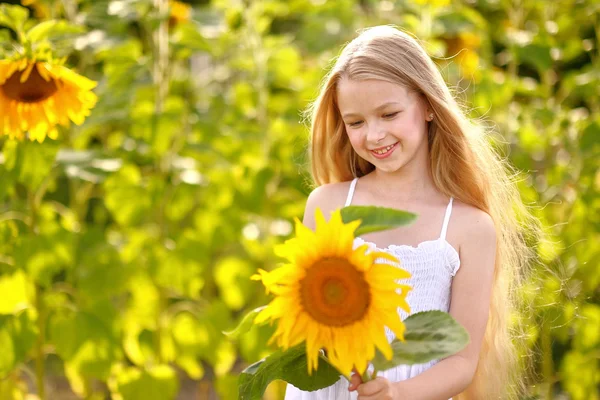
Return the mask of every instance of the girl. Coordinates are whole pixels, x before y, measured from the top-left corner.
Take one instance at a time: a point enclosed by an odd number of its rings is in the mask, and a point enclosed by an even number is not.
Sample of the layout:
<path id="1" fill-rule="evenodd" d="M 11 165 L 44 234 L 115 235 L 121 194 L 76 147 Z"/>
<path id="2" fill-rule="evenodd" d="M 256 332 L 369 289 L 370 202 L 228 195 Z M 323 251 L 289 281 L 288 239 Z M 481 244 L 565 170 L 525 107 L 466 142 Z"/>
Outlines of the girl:
<path id="1" fill-rule="evenodd" d="M 412 313 L 435 309 L 449 312 L 470 334 L 470 344 L 462 351 L 448 358 L 411 366 L 402 365 L 379 373 L 376 379 L 363 384 L 355 373 L 350 384 L 343 378 L 331 387 L 312 392 L 303 392 L 291 385 L 287 387 L 286 400 L 403 399 L 415 400 L 466 399 L 478 400 L 515 398 L 522 389 L 517 376 L 516 353 L 508 323 L 509 313 L 515 305 L 514 289 L 518 275 L 531 254 L 524 242 L 518 219 L 531 218 L 520 200 L 519 193 L 507 173 L 504 163 L 495 153 L 481 131 L 467 119 L 452 96 L 436 66 L 416 40 L 390 25 L 366 29 L 345 48 L 325 80 L 318 98 L 312 107 L 311 145 L 310 152 L 313 177 L 317 187 L 308 197 L 303 223 L 315 229 L 314 213 L 318 206 L 326 216 L 336 208 L 349 205 L 373 205 L 407 210 L 420 215 L 414 225 L 365 235 L 355 239 L 355 247 L 367 242 L 371 249 L 390 252 L 400 259 L 402 267 L 412 273 L 409 283 L 414 287 L 407 297 Z M 387 330 L 388 341 L 394 340 L 393 334 Z M 408 317 L 400 310 L 402 319 Z"/>

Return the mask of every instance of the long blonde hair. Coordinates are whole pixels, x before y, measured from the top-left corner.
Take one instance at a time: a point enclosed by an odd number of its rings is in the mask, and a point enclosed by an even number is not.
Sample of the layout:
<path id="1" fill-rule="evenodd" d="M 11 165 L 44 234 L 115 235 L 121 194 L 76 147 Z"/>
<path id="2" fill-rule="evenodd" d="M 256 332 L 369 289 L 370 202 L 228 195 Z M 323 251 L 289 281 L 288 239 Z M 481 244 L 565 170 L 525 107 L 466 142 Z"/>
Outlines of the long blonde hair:
<path id="1" fill-rule="evenodd" d="M 522 201 L 508 165 L 496 152 L 487 137 L 488 131 L 467 118 L 448 88 L 439 70 L 423 48 L 412 36 L 391 26 L 379 26 L 365 30 L 345 47 L 323 82 L 318 99 L 307 109 L 311 122 L 310 157 L 313 178 L 316 185 L 349 180 L 356 176 L 363 176 L 374 170 L 374 166 L 355 153 L 348 139 L 337 105 L 336 87 L 342 77 L 357 80 L 377 79 L 401 85 L 423 96 L 435 116 L 429 127 L 430 165 L 434 183 L 440 192 L 487 212 L 493 219 L 497 232 L 497 250 L 489 318 L 480 353 L 478 364 L 472 384 L 454 400 L 509 399 L 518 398 L 524 390 L 524 383 L 520 376 L 524 368 L 518 357 L 522 326 L 512 323 L 513 313 L 521 307 L 516 289 L 527 274 L 534 252 L 525 242 L 528 227 L 538 225 Z"/>

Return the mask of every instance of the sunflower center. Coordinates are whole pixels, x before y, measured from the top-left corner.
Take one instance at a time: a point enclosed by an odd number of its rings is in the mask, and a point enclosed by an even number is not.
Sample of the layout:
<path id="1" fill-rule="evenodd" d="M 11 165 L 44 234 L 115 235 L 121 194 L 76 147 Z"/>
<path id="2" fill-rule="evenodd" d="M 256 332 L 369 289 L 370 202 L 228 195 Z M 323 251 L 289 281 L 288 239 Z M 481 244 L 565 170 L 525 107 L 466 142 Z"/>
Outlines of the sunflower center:
<path id="1" fill-rule="evenodd" d="M 367 312 L 370 302 L 370 295 L 369 286 L 363 272 L 359 271 L 347 260 L 343 258 L 326 258 L 318 261 L 308 270 L 300 285 L 301 299 L 304 309 L 315 320 L 325 325 L 332 326 L 345 326 L 362 319 Z"/>
<path id="2" fill-rule="evenodd" d="M 46 81 L 39 73 L 36 65 L 32 70 L 27 80 L 22 83 L 20 82 L 21 76 L 24 71 L 17 71 L 2 85 L 0 85 L 0 88 L 8 98 L 21 102 L 28 103 L 33 103 L 42 101 L 53 95 L 58 89 L 58 88 L 54 80 Z"/>

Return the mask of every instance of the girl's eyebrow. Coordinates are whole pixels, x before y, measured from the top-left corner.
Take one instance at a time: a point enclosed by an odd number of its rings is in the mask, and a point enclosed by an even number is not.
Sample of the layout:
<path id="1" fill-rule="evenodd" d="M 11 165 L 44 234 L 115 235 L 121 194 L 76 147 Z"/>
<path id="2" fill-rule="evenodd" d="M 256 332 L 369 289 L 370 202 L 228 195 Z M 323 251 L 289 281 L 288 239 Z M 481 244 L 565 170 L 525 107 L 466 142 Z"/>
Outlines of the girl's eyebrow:
<path id="1" fill-rule="evenodd" d="M 378 111 L 390 105 L 401 105 L 399 104 L 401 103 L 392 101 L 393 102 L 387 102 L 382 104 L 376 108 L 375 107 L 374 111 Z M 344 118 L 355 116 L 359 116 L 357 114 L 353 113 L 346 113 L 341 116 Z"/>

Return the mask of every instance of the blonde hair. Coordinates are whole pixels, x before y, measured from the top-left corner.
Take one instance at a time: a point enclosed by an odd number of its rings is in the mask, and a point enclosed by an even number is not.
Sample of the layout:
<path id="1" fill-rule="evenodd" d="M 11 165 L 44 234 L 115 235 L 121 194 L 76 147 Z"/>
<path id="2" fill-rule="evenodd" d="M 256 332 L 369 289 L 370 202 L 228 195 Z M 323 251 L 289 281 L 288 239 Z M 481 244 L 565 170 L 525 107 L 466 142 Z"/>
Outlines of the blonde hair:
<path id="1" fill-rule="evenodd" d="M 337 106 L 336 87 L 342 77 L 355 80 L 375 79 L 398 84 L 421 95 L 435 115 L 429 126 L 430 165 L 434 183 L 440 192 L 484 211 L 492 217 L 497 230 L 497 250 L 489 318 L 480 353 L 478 364 L 472 384 L 454 400 L 507 399 L 518 398 L 524 390 L 524 381 L 520 378 L 523 368 L 518 356 L 522 326 L 512 323 L 513 313 L 521 307 L 516 289 L 526 276 L 535 252 L 525 243 L 528 227 L 539 225 L 523 203 L 507 163 L 498 155 L 485 135 L 488 131 L 467 118 L 448 88 L 439 70 L 423 48 L 412 36 L 391 26 L 379 26 L 365 30 L 345 47 L 323 82 L 318 98 L 308 109 L 311 120 L 310 158 L 313 178 L 316 185 L 349 180 L 356 176 L 363 176 L 374 170 L 374 166 L 357 155 L 350 144 Z"/>

